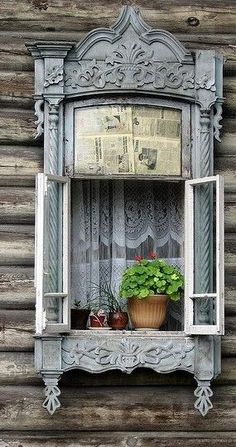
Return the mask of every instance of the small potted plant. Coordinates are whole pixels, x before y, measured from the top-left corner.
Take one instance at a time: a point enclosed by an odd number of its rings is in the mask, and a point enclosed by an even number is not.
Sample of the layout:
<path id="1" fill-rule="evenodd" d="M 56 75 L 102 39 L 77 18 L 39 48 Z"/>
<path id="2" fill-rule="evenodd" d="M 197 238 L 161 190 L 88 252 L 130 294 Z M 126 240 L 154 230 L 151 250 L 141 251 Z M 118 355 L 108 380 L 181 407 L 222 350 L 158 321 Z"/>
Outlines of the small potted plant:
<path id="1" fill-rule="evenodd" d="M 104 310 L 99 308 L 92 308 L 89 317 L 89 323 L 90 321 L 89 328 L 92 329 L 107 329 L 108 327 L 107 322 L 107 318 L 106 314 Z"/>
<path id="2" fill-rule="evenodd" d="M 149 255 L 150 259 L 144 259 L 139 256 L 135 258 L 136 263 L 126 269 L 123 275 L 120 290 L 120 296 L 128 300 L 128 310 L 131 321 L 134 327 L 140 329 L 158 329 L 166 322 L 167 307 L 169 299 L 176 301 L 180 299 L 184 284 L 184 278 L 177 268 L 170 265 L 165 261 L 157 258 L 155 253 Z"/>
<path id="3" fill-rule="evenodd" d="M 127 312 L 123 310 L 123 307 L 119 299 L 114 292 L 111 286 L 108 282 L 104 282 L 104 283 L 99 285 L 95 284 L 94 285 L 95 290 L 97 290 L 101 301 L 104 308 L 108 309 L 108 317 L 107 321 L 109 326 L 114 330 L 121 330 L 125 329 L 128 323 L 128 316 Z"/>
<path id="4" fill-rule="evenodd" d="M 85 307 L 82 307 L 81 303 L 79 300 L 75 300 L 73 304 L 74 307 L 71 310 L 71 329 L 77 329 L 81 330 L 86 329 L 87 325 L 88 318 L 90 313 L 90 309 L 89 305 Z"/>

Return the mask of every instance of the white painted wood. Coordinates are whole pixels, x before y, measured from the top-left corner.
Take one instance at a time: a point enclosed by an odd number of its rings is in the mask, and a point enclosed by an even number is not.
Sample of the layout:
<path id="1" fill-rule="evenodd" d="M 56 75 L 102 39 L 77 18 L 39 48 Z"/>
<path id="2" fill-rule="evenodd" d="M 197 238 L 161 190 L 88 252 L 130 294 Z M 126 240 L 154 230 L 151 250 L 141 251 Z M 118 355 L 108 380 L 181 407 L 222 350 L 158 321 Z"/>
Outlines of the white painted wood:
<path id="1" fill-rule="evenodd" d="M 194 221 L 194 212 L 193 207 L 194 203 L 193 198 L 193 190 L 188 180 L 185 183 L 185 240 L 184 244 L 185 274 L 185 289 L 184 294 L 185 298 L 184 311 L 184 320 L 185 332 L 188 334 L 192 333 L 190 329 L 193 324 L 193 302 L 189 297 L 193 295 L 193 278 L 194 264 L 193 259 L 194 237 L 193 229 Z"/>
<path id="2" fill-rule="evenodd" d="M 36 176 L 36 200 L 35 235 L 35 276 L 36 298 L 36 335 L 42 334 L 42 333 L 45 328 L 45 317 L 43 304 L 44 282 L 44 264 L 43 260 L 44 256 L 44 238 L 45 224 L 44 220 L 45 216 L 44 214 L 45 206 L 45 175 L 41 173 Z"/>
<path id="3" fill-rule="evenodd" d="M 70 247 L 70 179 L 66 177 L 55 176 L 53 175 L 38 174 L 37 179 L 37 185 L 36 194 L 37 198 L 36 211 L 36 240 L 35 261 L 36 269 L 35 273 L 36 299 L 36 334 L 40 336 L 46 328 L 46 332 L 68 332 L 70 328 Z M 45 216 L 47 208 L 46 200 L 48 184 L 50 181 L 61 184 L 63 189 L 62 208 L 62 233 L 63 247 L 62 264 L 63 288 L 62 292 L 48 293 L 44 291 L 44 277 L 46 273 L 44 267 L 45 259 L 45 246 L 48 242 L 46 239 L 46 223 L 49 223 Z M 45 304 L 45 299 L 58 298 L 62 304 L 62 322 L 58 323 L 47 323 L 46 319 Z"/>
<path id="4" fill-rule="evenodd" d="M 222 175 L 208 177 L 195 179 L 185 182 L 185 333 L 189 335 L 224 335 L 224 183 Z M 216 293 L 194 293 L 194 206 L 194 187 L 200 185 L 210 183 L 216 183 Z M 200 298 L 215 298 L 216 302 L 216 321 L 215 325 L 195 325 L 193 321 L 194 300 Z"/>
<path id="5" fill-rule="evenodd" d="M 216 314 L 217 318 L 218 330 L 217 332 L 222 335 L 224 334 L 224 177 L 217 175 L 216 194 L 216 274 L 216 283 L 217 301 Z"/>

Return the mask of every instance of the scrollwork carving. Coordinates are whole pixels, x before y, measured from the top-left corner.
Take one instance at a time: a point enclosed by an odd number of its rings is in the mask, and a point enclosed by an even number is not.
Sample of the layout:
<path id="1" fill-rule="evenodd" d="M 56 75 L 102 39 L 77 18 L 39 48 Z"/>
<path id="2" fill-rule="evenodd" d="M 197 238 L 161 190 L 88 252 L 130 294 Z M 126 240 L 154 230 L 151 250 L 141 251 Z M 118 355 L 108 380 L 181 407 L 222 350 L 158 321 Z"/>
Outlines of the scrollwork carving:
<path id="1" fill-rule="evenodd" d="M 221 142 L 220 133 L 222 126 L 220 123 L 220 122 L 222 119 L 222 102 L 217 101 L 215 104 L 215 108 L 216 112 L 214 116 L 213 122 L 214 128 L 214 135 L 215 139 L 219 142 Z"/>
<path id="2" fill-rule="evenodd" d="M 65 85 L 70 86 L 74 89 L 81 87 L 87 88 L 92 86 L 98 89 L 103 89 L 108 84 L 114 84 L 117 88 L 136 89 L 140 88 L 146 84 L 151 84 L 155 90 L 168 88 L 177 89 L 181 87 L 185 90 L 194 88 L 194 76 L 193 72 L 188 72 L 186 68 L 180 63 L 169 63 L 165 62 L 159 63 L 153 61 L 153 50 L 147 51 L 136 43 L 128 47 L 123 44 L 117 47 L 104 61 L 98 62 L 94 59 L 89 61 L 78 62 L 78 66 L 71 68 L 66 72 Z"/>
<path id="3" fill-rule="evenodd" d="M 209 410 L 213 408 L 213 406 L 210 399 L 213 395 L 213 393 L 210 387 L 210 382 L 208 381 L 198 381 L 198 386 L 194 392 L 194 394 L 197 398 L 195 402 L 194 407 L 200 412 L 202 416 L 205 416 L 208 412 Z"/>
<path id="4" fill-rule="evenodd" d="M 45 399 L 43 403 L 43 408 L 44 408 L 48 411 L 50 415 L 53 415 L 56 410 L 61 406 L 60 402 L 58 398 L 59 397 L 61 393 L 59 388 L 58 387 L 58 381 L 60 378 L 60 374 L 56 374 L 46 372 L 42 374 L 45 385 L 45 388 L 44 393 L 46 398 Z"/>
<path id="5" fill-rule="evenodd" d="M 43 130 L 44 120 L 44 110 L 43 112 L 44 100 L 42 99 L 37 99 L 35 102 L 35 114 L 37 118 L 37 119 L 35 122 L 37 129 L 35 137 L 35 139 L 39 138 L 43 133 L 44 129 Z"/>
<path id="6" fill-rule="evenodd" d="M 182 369 L 189 370 L 193 365 L 193 357 L 192 352 L 194 348 L 194 344 L 190 342 L 186 343 L 176 344 L 171 341 L 160 343 L 155 343 L 141 344 L 136 341 L 124 338 L 115 345 L 106 341 L 99 344 L 96 341 L 92 342 L 90 341 L 78 343 L 70 350 L 63 348 L 63 360 L 66 366 L 76 366 L 83 367 L 88 360 L 91 364 L 91 369 L 94 362 L 103 369 L 113 369 L 114 367 L 128 373 L 138 367 L 149 367 L 154 369 L 159 372 L 171 371 L 175 369 Z"/>
<path id="7" fill-rule="evenodd" d="M 44 402 L 43 403 L 43 408 L 47 409 L 50 415 L 53 415 L 56 410 L 61 406 L 58 396 L 60 396 L 61 393 L 59 388 L 56 386 L 48 385 L 50 386 L 46 386 L 45 390 L 45 394 L 46 398 Z"/>

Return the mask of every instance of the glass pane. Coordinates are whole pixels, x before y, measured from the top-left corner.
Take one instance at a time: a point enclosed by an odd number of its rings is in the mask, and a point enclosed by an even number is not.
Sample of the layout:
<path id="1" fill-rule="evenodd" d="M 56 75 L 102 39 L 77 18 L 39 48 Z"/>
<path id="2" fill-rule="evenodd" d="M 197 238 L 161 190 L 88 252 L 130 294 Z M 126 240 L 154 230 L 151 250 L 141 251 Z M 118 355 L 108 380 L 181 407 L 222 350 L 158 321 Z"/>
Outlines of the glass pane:
<path id="1" fill-rule="evenodd" d="M 165 107 L 135 106 L 107 105 L 108 106 L 88 107 L 75 110 L 75 173 L 80 174 L 106 175 L 117 174 L 160 175 L 170 175 L 177 176 L 181 175 L 181 119 L 182 115 L 180 110 Z"/>
<path id="2" fill-rule="evenodd" d="M 64 323 L 63 318 L 62 310 L 63 308 L 63 302 L 64 298 L 58 297 L 56 298 L 47 298 L 45 299 L 46 303 L 45 306 L 47 323 L 54 324 L 60 323 Z"/>
<path id="3" fill-rule="evenodd" d="M 62 273 L 62 263 L 63 241 L 62 235 L 63 217 L 62 209 L 63 203 L 63 185 L 49 180 L 48 183 L 48 187 L 46 199 L 46 223 L 45 227 L 46 231 L 45 238 L 44 267 L 44 293 L 54 293 L 63 292 Z M 46 298 L 46 307 L 47 321 L 55 323 L 59 322 L 60 316 L 60 307 L 58 298 Z"/>

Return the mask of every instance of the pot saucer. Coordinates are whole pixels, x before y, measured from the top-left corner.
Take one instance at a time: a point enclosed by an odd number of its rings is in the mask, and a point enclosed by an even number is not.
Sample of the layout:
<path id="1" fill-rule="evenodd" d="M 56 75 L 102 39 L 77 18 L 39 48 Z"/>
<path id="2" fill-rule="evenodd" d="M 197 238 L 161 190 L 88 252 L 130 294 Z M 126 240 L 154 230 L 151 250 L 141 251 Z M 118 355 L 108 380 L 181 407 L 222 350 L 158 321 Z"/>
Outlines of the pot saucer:
<path id="1" fill-rule="evenodd" d="M 155 328 L 134 328 L 135 331 L 159 331 L 159 329 Z"/>
<path id="2" fill-rule="evenodd" d="M 113 328 L 109 327 L 88 327 L 89 330 L 101 330 L 99 331 L 103 330 L 103 331 L 107 330 L 111 330 Z"/>

